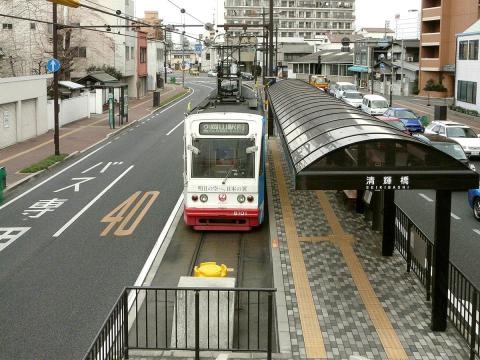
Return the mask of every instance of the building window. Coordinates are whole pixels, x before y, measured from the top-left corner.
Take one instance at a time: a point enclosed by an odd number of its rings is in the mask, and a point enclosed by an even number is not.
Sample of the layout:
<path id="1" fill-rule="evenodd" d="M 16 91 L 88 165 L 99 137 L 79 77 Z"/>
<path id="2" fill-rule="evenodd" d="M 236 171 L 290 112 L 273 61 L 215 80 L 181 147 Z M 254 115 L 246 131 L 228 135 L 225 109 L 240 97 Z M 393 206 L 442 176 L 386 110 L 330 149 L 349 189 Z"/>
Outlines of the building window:
<path id="1" fill-rule="evenodd" d="M 140 63 L 146 63 L 146 50 L 148 50 L 144 47 L 141 47 L 140 50 Z"/>
<path id="2" fill-rule="evenodd" d="M 135 60 L 135 56 L 134 47 L 132 47 L 134 46 L 130 47 L 130 58 L 131 60 Z"/>
<path id="3" fill-rule="evenodd" d="M 476 104 L 476 100 L 477 84 L 476 82 L 464 81 L 459 80 L 457 83 L 458 88 L 457 91 L 457 100 L 473 104 Z"/>
<path id="4" fill-rule="evenodd" d="M 86 58 L 86 47 L 72 47 L 71 49 L 71 53 L 74 58 Z"/>
<path id="5" fill-rule="evenodd" d="M 30 29 L 32 30 L 36 30 L 36 23 L 32 22 L 31 24 L 30 22 Z"/>
<path id="6" fill-rule="evenodd" d="M 12 30 L 13 28 L 13 24 L 9 23 L 3 23 L 2 26 L 3 29 L 6 30 Z"/>
<path id="7" fill-rule="evenodd" d="M 468 41 L 460 41 L 459 44 L 459 60 L 467 60 L 468 52 Z"/>
<path id="8" fill-rule="evenodd" d="M 471 60 L 478 60 L 478 54 L 479 40 L 470 40 L 469 43 L 469 55 L 468 59 Z"/>
<path id="9" fill-rule="evenodd" d="M 129 51 L 130 47 L 129 46 L 125 46 L 125 60 L 129 60 L 130 54 L 129 56 Z"/>

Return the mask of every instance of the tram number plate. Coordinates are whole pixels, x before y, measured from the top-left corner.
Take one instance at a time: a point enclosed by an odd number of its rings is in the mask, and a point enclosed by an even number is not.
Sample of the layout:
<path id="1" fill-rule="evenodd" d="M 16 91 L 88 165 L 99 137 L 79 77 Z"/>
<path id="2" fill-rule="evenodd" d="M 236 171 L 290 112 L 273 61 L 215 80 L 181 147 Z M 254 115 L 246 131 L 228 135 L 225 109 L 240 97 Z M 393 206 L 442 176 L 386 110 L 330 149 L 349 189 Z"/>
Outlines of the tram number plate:
<path id="1" fill-rule="evenodd" d="M 233 211 L 233 215 L 236 216 L 246 216 L 248 215 L 247 211 Z"/>

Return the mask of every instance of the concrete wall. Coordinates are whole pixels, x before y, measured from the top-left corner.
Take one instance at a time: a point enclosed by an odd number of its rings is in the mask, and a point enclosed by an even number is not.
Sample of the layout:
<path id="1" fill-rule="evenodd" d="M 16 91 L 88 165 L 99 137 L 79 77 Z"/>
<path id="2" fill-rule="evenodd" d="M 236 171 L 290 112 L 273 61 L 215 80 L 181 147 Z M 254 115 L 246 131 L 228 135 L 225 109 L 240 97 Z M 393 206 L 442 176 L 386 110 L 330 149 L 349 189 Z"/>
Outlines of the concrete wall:
<path id="1" fill-rule="evenodd" d="M 86 117 L 90 117 L 90 103 L 89 94 L 87 93 L 81 96 L 63 100 L 59 101 L 59 122 L 60 126 L 63 126 L 74 121 L 76 121 Z M 53 100 L 48 100 L 48 129 L 50 130 L 54 128 L 54 113 L 53 109 L 54 107 Z"/>
<path id="2" fill-rule="evenodd" d="M 48 131 L 47 104 L 47 80 L 53 77 L 51 75 L 42 75 L 38 76 L 30 76 L 0 79 L 0 149 L 42 134 Z"/>

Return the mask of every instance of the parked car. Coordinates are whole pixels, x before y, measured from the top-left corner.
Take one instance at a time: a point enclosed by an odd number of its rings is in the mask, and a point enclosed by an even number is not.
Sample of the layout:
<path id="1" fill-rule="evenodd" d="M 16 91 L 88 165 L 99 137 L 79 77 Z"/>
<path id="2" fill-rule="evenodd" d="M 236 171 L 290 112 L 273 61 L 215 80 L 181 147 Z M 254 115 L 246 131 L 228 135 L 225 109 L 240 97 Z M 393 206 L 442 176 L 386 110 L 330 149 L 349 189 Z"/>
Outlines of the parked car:
<path id="1" fill-rule="evenodd" d="M 342 97 L 345 91 L 357 91 L 357 89 L 356 85 L 353 84 L 348 82 L 337 82 L 335 88 L 334 92 L 334 96 L 339 99 Z"/>
<path id="2" fill-rule="evenodd" d="M 421 122 L 421 118 L 411 110 L 406 108 L 402 108 L 390 107 L 384 114 L 384 116 L 391 117 L 399 118 L 404 124 L 409 131 L 413 133 L 423 133 L 425 129 Z"/>
<path id="3" fill-rule="evenodd" d="M 468 158 L 466 154 L 460 144 L 456 141 L 452 139 L 435 134 L 414 134 L 415 138 L 430 145 L 447 154 L 460 161 L 474 171 L 476 170 L 474 164 L 470 163 Z"/>
<path id="4" fill-rule="evenodd" d="M 332 96 L 334 96 L 335 91 L 336 87 L 336 83 L 330 83 L 327 89 L 326 93 Z"/>
<path id="5" fill-rule="evenodd" d="M 363 97 L 361 108 L 361 110 L 371 115 L 383 115 L 389 107 L 387 100 L 383 97 L 379 95 L 372 94 L 368 94 Z"/>
<path id="6" fill-rule="evenodd" d="M 432 121 L 425 129 L 425 133 L 430 134 L 436 134 L 453 139 L 459 143 L 462 147 L 468 157 L 479 156 L 480 154 L 480 139 L 476 133 L 468 126 L 460 123 L 449 121 Z"/>
<path id="7" fill-rule="evenodd" d="M 253 74 L 246 72 L 241 72 L 241 76 L 243 80 L 254 80 L 254 78 Z"/>
<path id="8" fill-rule="evenodd" d="M 167 74 L 169 74 L 173 73 L 173 70 L 172 69 L 167 67 L 166 70 Z M 165 72 L 165 68 L 162 67 L 161 70 L 162 74 L 163 73 Z"/>
<path id="9" fill-rule="evenodd" d="M 473 211 L 473 215 L 477 221 L 480 221 L 480 188 L 474 188 L 476 189 L 472 189 L 468 190 L 468 202 Z"/>
<path id="10" fill-rule="evenodd" d="M 207 76 L 210 77 L 217 77 L 217 72 L 212 70 L 211 70 L 209 72 L 208 70 Z"/>
<path id="11" fill-rule="evenodd" d="M 374 116 L 378 119 L 384 121 L 398 129 L 405 133 L 409 135 L 411 135 L 411 132 L 407 129 L 402 121 L 398 118 L 392 117 L 387 117 L 382 115 L 380 116 Z"/>
<path id="12" fill-rule="evenodd" d="M 361 107 L 363 98 L 361 93 L 357 91 L 345 90 L 341 99 L 346 103 L 354 107 L 359 108 Z"/>

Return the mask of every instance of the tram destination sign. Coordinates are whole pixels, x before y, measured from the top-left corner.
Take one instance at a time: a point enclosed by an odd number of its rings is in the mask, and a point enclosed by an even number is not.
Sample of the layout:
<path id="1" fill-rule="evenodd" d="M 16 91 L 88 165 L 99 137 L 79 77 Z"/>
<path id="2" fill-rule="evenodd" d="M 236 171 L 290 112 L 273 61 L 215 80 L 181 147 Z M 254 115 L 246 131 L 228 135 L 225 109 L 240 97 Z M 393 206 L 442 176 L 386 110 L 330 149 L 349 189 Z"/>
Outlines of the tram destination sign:
<path id="1" fill-rule="evenodd" d="M 249 123 L 221 122 L 201 122 L 199 127 L 199 131 L 200 135 L 248 135 L 249 131 Z"/>

